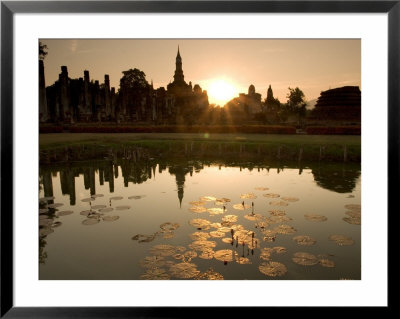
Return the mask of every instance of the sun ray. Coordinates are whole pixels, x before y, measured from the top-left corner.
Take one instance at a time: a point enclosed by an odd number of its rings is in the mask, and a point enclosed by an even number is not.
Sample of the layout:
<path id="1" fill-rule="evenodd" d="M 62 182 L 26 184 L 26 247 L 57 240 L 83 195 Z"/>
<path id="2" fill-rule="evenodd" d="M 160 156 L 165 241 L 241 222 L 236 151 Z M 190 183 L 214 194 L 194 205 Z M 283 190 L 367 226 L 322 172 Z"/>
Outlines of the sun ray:
<path id="1" fill-rule="evenodd" d="M 233 98 L 238 95 L 238 91 L 235 85 L 230 81 L 223 79 L 216 79 L 211 81 L 209 85 L 207 90 L 210 103 L 213 103 L 222 107 L 230 100 Z"/>

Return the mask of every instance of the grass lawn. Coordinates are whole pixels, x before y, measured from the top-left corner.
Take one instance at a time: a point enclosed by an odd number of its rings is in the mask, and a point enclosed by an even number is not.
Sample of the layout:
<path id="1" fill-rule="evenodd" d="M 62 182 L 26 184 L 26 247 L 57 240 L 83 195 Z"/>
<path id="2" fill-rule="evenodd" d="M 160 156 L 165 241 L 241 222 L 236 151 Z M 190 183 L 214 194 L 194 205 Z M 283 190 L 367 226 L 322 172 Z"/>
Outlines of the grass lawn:
<path id="1" fill-rule="evenodd" d="M 54 148 L 79 144 L 98 144 L 114 146 L 121 144 L 135 144 L 142 141 L 148 142 L 175 141 L 183 142 L 185 141 L 222 142 L 226 143 L 235 142 L 239 142 L 247 144 L 261 144 L 293 146 L 322 145 L 326 146 L 333 145 L 361 147 L 361 136 L 351 135 L 283 135 L 261 134 L 214 134 L 178 133 L 55 133 L 51 134 L 39 134 L 39 145 L 41 149 Z"/>

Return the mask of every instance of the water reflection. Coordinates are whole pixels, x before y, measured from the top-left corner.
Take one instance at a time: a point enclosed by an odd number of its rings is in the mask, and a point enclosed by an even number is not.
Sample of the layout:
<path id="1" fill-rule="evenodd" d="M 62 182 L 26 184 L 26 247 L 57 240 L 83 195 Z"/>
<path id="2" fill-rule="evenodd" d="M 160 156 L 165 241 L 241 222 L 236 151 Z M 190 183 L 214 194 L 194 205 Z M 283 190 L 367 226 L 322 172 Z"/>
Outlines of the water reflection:
<path id="1" fill-rule="evenodd" d="M 84 186 L 86 190 L 90 190 L 90 195 L 96 195 L 96 183 L 95 179 L 97 174 L 100 186 L 108 182 L 110 194 L 114 192 L 114 179 L 118 178 L 120 169 L 123 179 L 124 186 L 128 187 L 130 183 L 137 184 L 141 184 L 156 176 L 156 170 L 160 174 L 167 170 L 171 175 L 175 176 L 177 190 L 177 195 L 180 205 L 182 204 L 186 179 L 186 175 L 192 176 L 194 172 L 199 173 L 206 166 L 217 165 L 220 171 L 222 167 L 239 167 L 241 172 L 243 168 L 251 172 L 256 168 L 257 172 L 275 170 L 278 174 L 283 173 L 285 169 L 297 169 L 300 176 L 305 168 L 311 171 L 315 182 L 319 187 L 339 193 L 352 193 L 361 174 L 360 164 L 323 164 L 319 163 L 309 164 L 303 167 L 296 164 L 282 166 L 278 164 L 260 163 L 247 162 L 238 164 L 233 162 L 229 163 L 224 162 L 183 160 L 163 161 L 150 160 L 135 162 L 128 159 L 119 159 L 114 162 L 107 160 L 70 163 L 67 165 L 41 165 L 39 173 L 40 175 L 40 187 L 43 186 L 44 196 L 49 197 L 53 196 L 53 183 L 52 176 L 56 176 L 59 172 L 61 189 L 63 195 L 69 195 L 71 206 L 76 204 L 75 178 L 83 174 L 84 180 Z"/>

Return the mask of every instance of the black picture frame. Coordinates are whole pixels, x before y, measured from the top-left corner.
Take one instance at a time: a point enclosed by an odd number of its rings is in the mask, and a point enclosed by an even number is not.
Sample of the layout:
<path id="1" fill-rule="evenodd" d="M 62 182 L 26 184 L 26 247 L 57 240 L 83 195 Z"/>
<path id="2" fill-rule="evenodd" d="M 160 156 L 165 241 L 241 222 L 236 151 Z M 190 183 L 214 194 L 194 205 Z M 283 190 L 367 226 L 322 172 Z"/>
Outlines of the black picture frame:
<path id="1" fill-rule="evenodd" d="M 185 308 L 103 307 L 14 307 L 13 300 L 13 159 L 13 19 L 15 13 L 124 13 L 128 12 L 145 13 L 227 13 L 255 13 L 259 12 L 272 13 L 388 13 L 388 173 L 388 221 L 390 217 L 389 212 L 396 213 L 398 208 L 399 167 L 400 115 L 400 0 L 390 1 L 364 1 L 359 1 L 1 1 L 1 8 L 1 313 L 1 317 L 12 318 L 119 318 L 145 317 L 154 318 L 166 317 L 171 318 L 183 317 L 190 318 L 194 313 Z M 226 310 L 219 308 L 213 310 L 213 315 L 222 315 Z M 291 307 L 299 315 L 308 309 Z M 391 297 L 388 301 L 389 310 Z"/>

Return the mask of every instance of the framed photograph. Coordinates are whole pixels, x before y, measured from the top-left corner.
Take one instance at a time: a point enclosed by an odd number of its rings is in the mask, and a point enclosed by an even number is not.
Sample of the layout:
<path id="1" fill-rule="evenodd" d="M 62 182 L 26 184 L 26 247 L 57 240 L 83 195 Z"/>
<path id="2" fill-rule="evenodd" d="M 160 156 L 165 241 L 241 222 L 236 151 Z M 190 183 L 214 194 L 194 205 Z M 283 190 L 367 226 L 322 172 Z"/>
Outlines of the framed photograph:
<path id="1" fill-rule="evenodd" d="M 396 209 L 394 193 L 399 185 L 399 44 L 400 1 L 57 1 L 1 1 L 1 137 L 1 317 L 189 317 L 193 307 L 214 307 L 215 314 L 223 314 L 230 307 L 275 307 L 389 307 L 388 284 L 388 234 L 389 212 Z"/>

